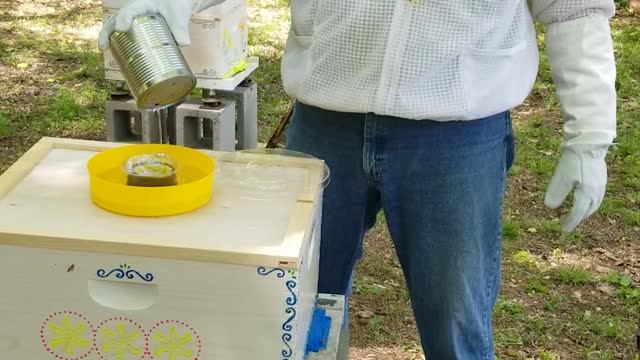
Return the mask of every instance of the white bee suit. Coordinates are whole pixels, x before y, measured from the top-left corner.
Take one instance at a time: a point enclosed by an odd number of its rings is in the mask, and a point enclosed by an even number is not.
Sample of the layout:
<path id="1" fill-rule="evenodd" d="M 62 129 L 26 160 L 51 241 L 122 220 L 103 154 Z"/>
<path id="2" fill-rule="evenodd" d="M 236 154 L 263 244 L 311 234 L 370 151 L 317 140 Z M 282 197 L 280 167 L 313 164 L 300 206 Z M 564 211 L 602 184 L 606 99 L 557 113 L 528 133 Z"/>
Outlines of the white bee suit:
<path id="1" fill-rule="evenodd" d="M 291 14 L 292 24 L 282 64 L 283 83 L 288 94 L 304 103 L 331 110 L 349 112 L 367 112 L 413 119 L 450 120 L 476 119 L 500 112 L 521 104 L 531 90 L 538 72 L 539 56 L 533 19 L 547 25 L 556 24 L 585 15 L 607 18 L 615 11 L 613 1 L 599 0 L 530 0 L 497 0 L 475 1 L 441 0 L 291 0 Z"/>

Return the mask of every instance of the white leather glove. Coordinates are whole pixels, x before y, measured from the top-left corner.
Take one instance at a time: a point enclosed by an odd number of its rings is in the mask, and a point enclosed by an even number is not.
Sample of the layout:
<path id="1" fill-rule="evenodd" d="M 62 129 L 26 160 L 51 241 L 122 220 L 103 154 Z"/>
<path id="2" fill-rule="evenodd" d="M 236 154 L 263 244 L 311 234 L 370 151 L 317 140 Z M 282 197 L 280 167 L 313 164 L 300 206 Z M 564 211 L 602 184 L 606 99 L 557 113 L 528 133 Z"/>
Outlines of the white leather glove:
<path id="1" fill-rule="evenodd" d="M 604 159 L 608 149 L 604 146 L 596 147 L 589 145 L 575 145 L 577 146 L 564 148 L 559 162 L 546 194 L 545 203 L 548 207 L 555 208 L 560 206 L 575 187 L 572 211 L 563 222 L 562 231 L 566 233 L 572 231 L 584 220 L 592 215 L 600 206 L 604 197 L 607 180 L 607 167 Z"/>
<path id="2" fill-rule="evenodd" d="M 598 209 L 604 197 L 607 180 L 606 153 L 616 135 L 616 99 L 615 82 L 616 72 L 613 47 L 608 18 L 603 15 L 593 14 L 574 20 L 551 24 L 546 27 L 546 47 L 552 75 L 560 102 L 564 121 L 563 128 L 565 141 L 562 150 L 560 159 L 545 196 L 545 204 L 551 208 L 557 208 L 563 203 L 571 190 L 575 189 L 572 210 L 561 226 L 564 233 L 570 232 Z"/>
<path id="3" fill-rule="evenodd" d="M 189 25 L 192 15 L 223 2 L 225 0 L 136 0 L 129 3 L 110 18 L 105 23 L 99 34 L 98 45 L 103 52 L 109 48 L 109 36 L 113 31 L 124 32 L 128 31 L 134 18 L 145 15 L 149 15 L 158 14 L 164 18 L 168 25 L 175 39 L 179 46 L 186 46 L 190 44 L 190 40 Z"/>

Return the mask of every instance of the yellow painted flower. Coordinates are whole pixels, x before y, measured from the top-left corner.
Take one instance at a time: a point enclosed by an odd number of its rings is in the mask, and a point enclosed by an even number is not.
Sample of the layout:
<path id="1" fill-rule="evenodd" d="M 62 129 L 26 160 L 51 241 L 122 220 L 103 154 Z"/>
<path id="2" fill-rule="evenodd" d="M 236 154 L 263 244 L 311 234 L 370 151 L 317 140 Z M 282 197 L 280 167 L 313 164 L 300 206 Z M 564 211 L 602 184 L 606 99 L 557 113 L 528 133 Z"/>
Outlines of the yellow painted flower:
<path id="1" fill-rule="evenodd" d="M 154 356 L 161 358 L 166 352 L 168 360 L 177 360 L 178 357 L 190 359 L 193 355 L 193 351 L 183 346 L 192 342 L 192 334 L 186 333 L 182 336 L 179 335 L 176 328 L 172 326 L 169 330 L 168 337 L 158 333 L 154 333 L 153 336 L 154 340 L 161 344 L 154 349 Z"/>
<path id="2" fill-rule="evenodd" d="M 65 353 L 70 354 L 74 354 L 74 347 L 85 348 L 90 346 L 90 341 L 82 337 L 86 329 L 86 325 L 81 322 L 74 327 L 67 315 L 62 321 L 61 327 L 53 323 L 49 323 L 49 330 L 55 337 L 50 340 L 49 345 L 53 350 L 63 345 Z"/>
<path id="3" fill-rule="evenodd" d="M 133 343 L 138 340 L 139 334 L 135 329 L 131 334 L 127 334 L 124 323 L 119 323 L 116 327 L 116 331 L 114 332 L 106 328 L 102 330 L 101 334 L 107 341 L 102 345 L 101 350 L 105 353 L 113 353 L 117 360 L 123 360 L 127 354 L 137 355 L 141 353 L 141 348 L 134 346 Z"/>

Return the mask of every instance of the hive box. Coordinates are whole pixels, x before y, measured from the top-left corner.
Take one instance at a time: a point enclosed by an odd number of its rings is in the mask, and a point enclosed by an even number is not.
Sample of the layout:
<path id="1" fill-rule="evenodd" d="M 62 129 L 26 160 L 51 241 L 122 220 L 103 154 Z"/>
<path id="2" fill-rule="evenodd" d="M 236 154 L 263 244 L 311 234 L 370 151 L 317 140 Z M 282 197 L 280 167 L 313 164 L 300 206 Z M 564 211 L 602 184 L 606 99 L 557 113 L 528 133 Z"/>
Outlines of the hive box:
<path id="1" fill-rule="evenodd" d="M 135 218 L 110 213 L 93 204 L 89 195 L 86 161 L 97 151 L 123 144 L 43 138 L 0 177 L 0 352 L 2 359 L 28 360 L 71 359 L 113 360 L 154 359 L 189 360 L 302 360 L 316 295 L 322 186 L 318 184 L 324 164 L 318 160 L 276 157 L 268 155 L 207 153 L 215 158 L 217 165 L 212 199 L 209 204 L 188 214 L 162 218 Z"/>
<path id="2" fill-rule="evenodd" d="M 191 44 L 181 49 L 190 68 L 197 79 L 199 88 L 222 89 L 227 89 L 221 80 L 228 79 L 240 70 L 246 69 L 245 73 L 249 73 L 257 68 L 257 59 L 253 58 L 249 59 L 247 51 L 248 45 L 248 8 L 246 0 L 227 0 L 220 4 L 209 8 L 192 16 L 189 27 L 191 38 Z M 120 69 L 111 52 L 107 50 L 104 54 L 105 77 L 110 80 L 124 80 Z M 103 0 L 103 22 L 127 4 L 128 0 Z M 242 80 L 243 76 L 239 76 L 238 82 Z"/>

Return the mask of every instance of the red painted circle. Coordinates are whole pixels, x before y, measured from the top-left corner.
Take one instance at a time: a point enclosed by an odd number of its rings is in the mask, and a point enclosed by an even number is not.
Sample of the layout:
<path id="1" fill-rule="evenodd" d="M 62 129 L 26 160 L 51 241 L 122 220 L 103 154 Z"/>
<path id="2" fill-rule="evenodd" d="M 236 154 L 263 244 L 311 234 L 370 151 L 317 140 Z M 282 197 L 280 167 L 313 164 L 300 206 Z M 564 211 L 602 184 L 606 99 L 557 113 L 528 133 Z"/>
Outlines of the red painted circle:
<path id="1" fill-rule="evenodd" d="M 157 323 L 149 330 L 148 334 L 148 338 L 153 334 L 156 329 L 164 325 L 175 324 L 179 325 L 187 329 L 191 333 L 192 337 L 195 341 L 193 348 L 194 350 L 194 357 L 190 360 L 197 360 L 200 358 L 202 350 L 202 343 L 200 337 L 197 333 L 194 328 L 184 322 L 176 320 L 165 320 Z M 153 356 L 150 351 L 148 354 L 151 360 L 161 360 Z M 148 345 L 150 348 L 150 339 Z M 184 332 L 178 332 L 183 333 Z"/>
<path id="2" fill-rule="evenodd" d="M 52 355 L 57 359 L 64 360 L 81 360 L 86 358 L 92 353 L 94 345 L 93 327 L 90 321 L 84 316 L 76 312 L 66 311 L 51 313 L 43 322 L 40 331 L 42 344 L 45 350 Z M 59 316 L 66 316 L 80 318 L 81 322 L 85 323 L 87 327 L 83 333 L 83 334 L 88 333 L 89 337 L 90 344 L 87 351 L 76 357 L 66 357 L 58 355 L 55 350 L 50 347 L 47 343 L 46 337 L 45 335 L 48 324 L 54 319 Z"/>
<path id="3" fill-rule="evenodd" d="M 107 324 L 111 322 L 117 321 L 124 322 L 130 324 L 134 326 L 138 329 L 140 333 L 140 337 L 139 341 L 141 342 L 141 349 L 147 346 L 147 335 L 142 326 L 133 320 L 131 319 L 120 317 L 114 317 L 103 321 L 96 327 L 95 334 L 96 339 L 95 342 L 95 350 L 98 354 L 99 360 L 108 360 L 104 353 L 100 350 L 99 346 L 98 341 L 99 330 L 103 328 Z M 145 354 L 142 351 L 141 354 L 137 356 L 129 354 L 124 359 L 144 359 Z"/>

